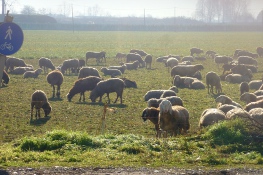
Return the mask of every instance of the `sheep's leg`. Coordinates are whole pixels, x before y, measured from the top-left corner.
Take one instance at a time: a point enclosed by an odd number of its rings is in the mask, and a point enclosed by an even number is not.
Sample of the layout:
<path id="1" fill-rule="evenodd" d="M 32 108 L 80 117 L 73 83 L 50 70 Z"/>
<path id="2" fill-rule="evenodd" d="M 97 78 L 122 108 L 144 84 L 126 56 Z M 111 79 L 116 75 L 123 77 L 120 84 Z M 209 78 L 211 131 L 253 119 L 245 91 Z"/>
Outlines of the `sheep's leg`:
<path id="1" fill-rule="evenodd" d="M 60 85 L 58 85 L 57 88 L 57 93 L 56 94 L 57 98 L 60 98 Z"/>
<path id="2" fill-rule="evenodd" d="M 81 102 L 82 92 L 80 92 L 80 95 L 79 102 Z"/>
<path id="3" fill-rule="evenodd" d="M 53 84 L 52 88 L 53 86 L 53 99 L 55 96 L 55 86 Z"/>
<path id="4" fill-rule="evenodd" d="M 110 102 L 109 93 L 107 93 L 108 100 L 108 104 L 110 104 Z M 116 99 L 115 104 L 117 100 L 118 99 Z M 117 98 L 118 98 L 118 97 L 117 96 Z"/>
<path id="5" fill-rule="evenodd" d="M 115 103 L 116 103 L 119 97 L 118 93 L 117 96 L 114 102 Z"/>
<path id="6" fill-rule="evenodd" d="M 34 105 L 31 104 L 31 121 L 33 118 L 33 111 Z"/>
<path id="7" fill-rule="evenodd" d="M 83 102 L 85 102 L 85 92 L 82 93 L 83 98 Z"/>
<path id="8" fill-rule="evenodd" d="M 40 118 L 40 109 L 41 108 L 37 109 L 38 113 L 38 118 Z"/>

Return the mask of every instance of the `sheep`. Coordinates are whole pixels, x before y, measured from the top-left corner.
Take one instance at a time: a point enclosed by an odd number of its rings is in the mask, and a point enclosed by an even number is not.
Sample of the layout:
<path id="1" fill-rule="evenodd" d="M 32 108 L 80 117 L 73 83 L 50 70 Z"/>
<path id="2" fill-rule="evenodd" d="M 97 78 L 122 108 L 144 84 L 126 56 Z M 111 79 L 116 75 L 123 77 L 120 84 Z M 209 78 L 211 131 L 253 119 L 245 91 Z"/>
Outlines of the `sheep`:
<path id="1" fill-rule="evenodd" d="M 199 54 L 203 53 L 203 50 L 198 48 L 194 48 L 196 47 L 190 49 L 191 56 L 194 56 L 194 54 L 200 55 Z"/>
<path id="2" fill-rule="evenodd" d="M 206 75 L 206 83 L 208 90 L 208 95 L 211 91 L 212 94 L 213 92 L 213 88 L 215 85 L 216 91 L 217 94 L 222 92 L 222 89 L 220 77 L 214 72 L 210 71 L 212 72 L 208 72 Z M 209 90 L 210 87 L 210 91 Z"/>
<path id="3" fill-rule="evenodd" d="M 263 95 L 263 90 L 258 90 L 253 93 L 257 96 L 259 96 Z"/>
<path id="4" fill-rule="evenodd" d="M 146 65 L 145 67 L 147 68 L 145 69 L 149 68 L 147 69 L 151 69 L 152 60 L 153 59 L 152 56 L 153 55 L 149 55 L 149 54 L 145 56 L 144 61 Z"/>
<path id="5" fill-rule="evenodd" d="M 251 117 L 252 120 L 254 125 L 258 126 L 261 130 L 263 126 L 263 109 L 261 108 L 254 108 L 252 109 L 248 112 Z"/>
<path id="6" fill-rule="evenodd" d="M 102 97 L 106 92 L 108 99 L 108 103 L 110 103 L 109 94 L 109 93 L 114 92 L 118 93 L 117 94 L 117 98 L 114 102 L 115 104 L 120 96 L 120 104 L 122 104 L 122 99 L 123 91 L 125 86 L 124 81 L 118 78 L 110 78 L 110 79 L 102 81 L 100 81 L 92 91 L 91 90 L 90 97 L 91 101 L 94 102 L 96 101 L 96 98 L 100 97 L 99 102 L 101 102 L 102 98 Z"/>
<path id="7" fill-rule="evenodd" d="M 219 64 L 228 64 L 228 62 L 234 61 L 232 60 L 234 59 L 228 56 L 217 56 L 214 58 L 214 62 L 218 65 L 219 68 Z"/>
<path id="8" fill-rule="evenodd" d="M 120 61 L 121 60 L 127 57 L 125 56 L 128 54 L 122 53 L 117 53 L 115 58 Z"/>
<path id="9" fill-rule="evenodd" d="M 257 96 L 253 93 L 246 92 L 244 93 L 240 96 L 240 100 L 246 102 L 246 104 L 250 103 L 251 102 L 255 102 L 260 100 L 263 99 L 263 95 L 261 96 Z"/>
<path id="10" fill-rule="evenodd" d="M 218 109 L 222 111 L 226 114 L 227 114 L 227 112 L 235 108 L 239 108 L 238 107 L 231 104 L 225 104 L 223 105 L 218 107 Z"/>
<path id="11" fill-rule="evenodd" d="M 1 86 L 6 86 L 9 82 L 10 78 L 8 74 L 4 69 L 3 72 L 3 73 L 1 81 Z"/>
<path id="12" fill-rule="evenodd" d="M 160 129 L 158 122 L 159 110 L 159 109 L 152 107 L 147 107 L 149 108 L 145 108 L 142 113 L 142 116 L 141 116 L 144 122 L 148 119 L 155 125 L 156 135 L 156 137 L 158 137 L 158 133 Z"/>
<path id="13" fill-rule="evenodd" d="M 243 51 L 239 51 L 237 55 L 238 57 L 243 56 L 248 56 L 254 58 L 258 58 L 258 54 L 256 53 L 252 53 L 248 51 L 242 50 Z"/>
<path id="14" fill-rule="evenodd" d="M 179 61 L 175 58 L 173 57 L 171 57 L 167 59 L 165 63 L 165 64 L 168 68 L 168 72 L 169 72 L 169 68 L 173 68 L 173 67 L 178 65 Z"/>
<path id="15" fill-rule="evenodd" d="M 238 57 L 238 53 L 243 50 L 241 49 L 236 49 L 234 53 L 234 57 Z"/>
<path id="16" fill-rule="evenodd" d="M 262 80 L 253 80 L 248 83 L 250 89 L 252 89 L 259 90 L 262 85 Z"/>
<path id="17" fill-rule="evenodd" d="M 55 70 L 50 72 L 49 73 L 46 78 L 48 83 L 53 87 L 53 96 L 52 96 L 54 99 L 55 95 L 55 86 L 57 86 L 57 90 L 56 95 L 59 99 L 60 97 L 60 87 L 63 82 L 63 75 L 59 70 Z"/>
<path id="18" fill-rule="evenodd" d="M 216 54 L 216 52 L 211 50 L 208 50 L 208 52 L 207 50 L 205 54 L 207 54 L 205 55 L 209 57 Z"/>
<path id="19" fill-rule="evenodd" d="M 5 69 L 7 73 L 9 69 L 10 72 L 14 70 L 14 67 L 27 67 L 26 63 L 22 59 L 13 57 L 8 57 L 8 59 L 7 59 L 5 64 L 6 68 Z"/>
<path id="20" fill-rule="evenodd" d="M 33 71 L 35 70 L 31 67 L 18 67 L 14 68 L 11 72 L 10 70 L 10 74 L 21 75 L 22 75 L 27 71 Z"/>
<path id="21" fill-rule="evenodd" d="M 137 61 L 139 62 L 140 67 L 144 67 L 143 64 L 144 66 L 144 61 L 141 56 L 142 55 L 140 55 L 136 53 L 130 53 L 126 55 L 126 63 Z"/>
<path id="22" fill-rule="evenodd" d="M 183 106 L 183 102 L 181 98 L 177 96 L 169 96 L 169 97 L 157 99 L 158 98 L 152 98 L 147 101 L 147 106 L 149 107 L 153 107 L 158 108 L 160 104 L 163 100 L 169 100 L 171 102 L 172 106 L 179 105 L 179 106 Z"/>
<path id="23" fill-rule="evenodd" d="M 176 86 L 172 86 L 167 90 L 171 90 L 175 92 L 176 93 L 180 92 L 179 91 L 177 87 Z"/>
<path id="24" fill-rule="evenodd" d="M 226 119 L 228 120 L 232 119 L 236 119 L 237 117 L 240 118 L 244 119 L 248 119 L 250 118 L 250 114 L 248 112 L 241 108 L 234 108 L 230 110 L 226 113 Z"/>
<path id="25" fill-rule="evenodd" d="M 169 91 L 169 93 L 171 93 L 170 90 L 151 90 L 147 92 L 146 93 L 144 96 L 144 100 L 147 101 L 152 98 L 157 98 L 158 99 L 162 97 L 160 96 L 162 96 L 164 92 Z"/>
<path id="26" fill-rule="evenodd" d="M 185 61 L 178 63 L 178 65 L 191 65 L 193 64 L 189 61 Z"/>
<path id="27" fill-rule="evenodd" d="M 90 67 L 82 67 L 79 72 L 78 79 L 83 78 L 90 76 L 94 76 L 101 77 L 99 74 L 99 72 L 96 68 Z"/>
<path id="28" fill-rule="evenodd" d="M 257 60 L 256 60 L 253 58 L 249 56 L 239 56 L 237 62 L 238 60 L 238 64 L 246 64 L 253 65 L 257 66 Z"/>
<path id="29" fill-rule="evenodd" d="M 184 76 L 191 76 L 198 71 L 202 70 L 203 69 L 204 69 L 203 65 L 199 64 L 195 65 L 178 65 L 173 67 L 171 71 L 171 76 L 174 77 L 175 75 Z"/>
<path id="30" fill-rule="evenodd" d="M 244 108 L 244 111 L 245 109 L 248 113 L 251 109 L 256 108 L 263 108 L 263 99 L 255 102 L 251 102 L 247 104 Z"/>
<path id="31" fill-rule="evenodd" d="M 89 51 L 87 52 L 86 53 L 86 65 L 88 60 L 88 59 L 93 58 L 95 58 L 97 63 L 97 64 L 101 62 L 102 62 L 103 58 L 105 63 L 106 63 L 106 52 L 105 51 L 97 52 Z"/>
<path id="32" fill-rule="evenodd" d="M 45 117 L 47 117 L 50 113 L 52 109 L 49 103 L 46 95 L 44 91 L 40 90 L 37 90 L 32 94 L 31 99 L 31 121 L 33 118 L 33 110 L 35 106 L 36 112 L 35 116 L 37 120 L 37 117 L 40 118 L 40 108 L 42 108 L 43 109 L 45 113 Z"/>
<path id="33" fill-rule="evenodd" d="M 187 87 L 187 82 L 192 81 L 193 81 L 197 78 L 182 76 L 176 75 L 175 77 L 174 75 L 173 84 L 174 86 L 182 88 L 189 87 L 188 85 Z"/>
<path id="34" fill-rule="evenodd" d="M 258 57 L 263 57 L 263 47 L 257 47 L 256 52 L 257 50 L 257 54 L 260 56 Z"/>
<path id="35" fill-rule="evenodd" d="M 205 84 L 199 80 L 197 79 L 193 81 L 190 81 L 189 88 L 190 89 L 205 89 Z"/>
<path id="36" fill-rule="evenodd" d="M 125 65 L 121 65 L 123 66 L 109 66 L 108 69 L 116 69 L 120 70 L 122 74 L 124 73 L 127 68 Z"/>
<path id="37" fill-rule="evenodd" d="M 230 71 L 234 74 L 238 74 L 249 77 L 250 78 L 252 78 L 253 77 L 252 72 L 252 71 L 247 68 L 244 64 L 241 64 L 237 65 L 230 69 Z"/>
<path id="38" fill-rule="evenodd" d="M 165 90 L 161 96 L 159 97 L 161 98 L 165 98 L 171 96 L 176 96 L 176 93 L 172 90 Z"/>
<path id="39" fill-rule="evenodd" d="M 126 78 L 119 78 L 123 80 L 125 84 L 125 88 L 137 88 L 137 83 L 134 81 L 130 80 Z"/>
<path id="40" fill-rule="evenodd" d="M 171 55 L 165 55 L 167 56 L 163 56 L 156 58 L 156 62 L 163 62 L 167 60 L 169 58 L 173 56 Z"/>
<path id="41" fill-rule="evenodd" d="M 201 115 L 199 122 L 199 126 L 200 128 L 210 126 L 208 125 L 213 125 L 214 123 L 218 123 L 218 122 L 226 119 L 225 113 L 222 111 L 216 108 L 211 108 L 204 110 Z"/>
<path id="42" fill-rule="evenodd" d="M 185 56 L 182 58 L 182 62 L 187 61 L 194 62 L 194 57 L 192 56 Z"/>
<path id="43" fill-rule="evenodd" d="M 240 108 L 242 108 L 242 106 L 236 102 L 234 101 L 229 97 L 225 95 L 222 95 L 218 96 L 215 100 L 215 102 L 219 103 L 218 107 L 219 105 L 219 107 L 225 104 L 230 104 L 236 106 Z"/>
<path id="44" fill-rule="evenodd" d="M 81 103 L 81 96 L 84 103 L 85 101 L 85 91 L 92 91 L 94 89 L 98 82 L 100 82 L 102 79 L 100 77 L 94 76 L 88 76 L 90 77 L 82 78 L 81 78 L 76 81 L 75 81 L 74 85 L 70 90 L 67 95 L 67 98 L 69 102 L 70 102 L 74 95 L 77 95 L 75 94 L 80 93 L 79 103 L 80 101 Z"/>
<path id="45" fill-rule="evenodd" d="M 42 70 L 41 68 L 36 69 L 38 70 L 32 71 L 26 71 L 23 75 L 24 78 L 38 78 L 39 74 L 41 74 Z"/>
<path id="46" fill-rule="evenodd" d="M 67 59 L 69 60 L 65 60 L 62 65 L 61 68 L 61 69 L 62 74 L 64 74 L 68 71 L 66 70 L 72 69 L 77 70 L 79 65 L 79 60 L 77 59 Z M 77 72 L 78 71 L 75 71 L 75 75 Z M 70 74 L 70 71 L 69 72 Z"/>
<path id="47" fill-rule="evenodd" d="M 171 102 L 167 100 L 163 100 L 160 104 L 160 110 L 158 118 L 158 124 L 159 122 L 160 129 L 163 133 L 164 130 L 165 134 L 164 137 L 167 137 L 167 132 L 172 132 L 172 135 L 176 137 L 177 133 L 181 133 L 184 132 L 185 134 L 190 127 L 189 118 L 189 113 L 187 109 L 181 106 L 172 106 Z"/>
<path id="48" fill-rule="evenodd" d="M 85 67 L 86 64 L 84 59 L 79 59 L 79 63 L 78 67 L 80 68 Z"/>
<path id="49" fill-rule="evenodd" d="M 239 86 L 240 94 L 241 95 L 245 92 L 249 92 L 249 86 L 248 82 L 241 82 Z"/>
<path id="50" fill-rule="evenodd" d="M 136 70 L 139 66 L 139 61 L 135 60 L 137 61 L 135 61 L 132 63 L 126 63 L 121 65 L 125 65 L 128 71 L 129 70 Z"/>
<path id="51" fill-rule="evenodd" d="M 143 57 L 147 55 L 147 53 L 145 51 L 136 49 L 132 49 L 131 48 L 130 53 L 137 53 L 141 56 Z"/>
<path id="52" fill-rule="evenodd" d="M 235 74 L 230 74 L 225 77 L 225 81 L 231 83 L 236 83 L 240 84 L 242 82 L 248 82 L 252 80 L 247 76 L 245 75 Z"/>
<path id="53" fill-rule="evenodd" d="M 114 76 L 121 76 L 122 74 L 120 70 L 116 69 L 109 69 L 105 67 L 102 67 L 101 70 L 101 72 L 103 72 L 105 77 L 107 75 Z"/>
<path id="54" fill-rule="evenodd" d="M 42 68 L 43 68 L 45 74 L 47 71 L 48 73 L 48 69 L 55 70 L 55 67 L 50 59 L 43 57 L 41 57 L 38 62 L 39 62 L 39 67 Z"/>

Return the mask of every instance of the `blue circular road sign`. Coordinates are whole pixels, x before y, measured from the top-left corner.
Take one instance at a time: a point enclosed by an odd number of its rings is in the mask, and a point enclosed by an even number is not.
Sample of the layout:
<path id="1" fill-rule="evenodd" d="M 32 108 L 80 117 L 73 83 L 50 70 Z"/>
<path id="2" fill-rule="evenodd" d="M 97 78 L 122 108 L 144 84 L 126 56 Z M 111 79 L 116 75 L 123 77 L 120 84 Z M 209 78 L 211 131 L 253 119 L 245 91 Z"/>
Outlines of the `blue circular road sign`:
<path id="1" fill-rule="evenodd" d="M 11 55 L 17 52 L 21 47 L 22 46 L 24 37 L 22 29 L 16 24 L 12 22 L 5 22 L 0 24 L 0 54 L 7 55 Z"/>

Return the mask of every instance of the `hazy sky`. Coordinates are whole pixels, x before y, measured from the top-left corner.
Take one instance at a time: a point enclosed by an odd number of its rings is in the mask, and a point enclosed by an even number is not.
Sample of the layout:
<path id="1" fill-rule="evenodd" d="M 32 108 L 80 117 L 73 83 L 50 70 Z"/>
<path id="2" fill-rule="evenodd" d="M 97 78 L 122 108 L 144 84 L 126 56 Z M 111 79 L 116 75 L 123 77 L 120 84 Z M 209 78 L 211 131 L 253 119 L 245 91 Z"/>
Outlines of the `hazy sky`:
<path id="1" fill-rule="evenodd" d="M 194 12 L 196 7 L 197 0 L 135 0 L 137 1 L 131 0 L 6 0 L 7 4 L 7 9 L 9 9 L 15 13 L 19 13 L 24 6 L 28 5 L 35 8 L 36 12 L 40 9 L 46 9 L 46 13 L 60 14 L 64 14 L 71 16 L 72 8 L 74 16 L 83 15 L 88 15 L 89 7 L 93 8 L 96 4 L 99 8 L 99 12 L 103 15 L 122 16 L 136 16 L 140 17 L 144 15 L 144 8 L 146 16 L 159 17 L 169 17 L 180 16 L 193 17 Z M 254 15 L 257 15 L 263 8 L 263 0 L 251 0 L 251 4 L 249 8 L 250 12 Z"/>

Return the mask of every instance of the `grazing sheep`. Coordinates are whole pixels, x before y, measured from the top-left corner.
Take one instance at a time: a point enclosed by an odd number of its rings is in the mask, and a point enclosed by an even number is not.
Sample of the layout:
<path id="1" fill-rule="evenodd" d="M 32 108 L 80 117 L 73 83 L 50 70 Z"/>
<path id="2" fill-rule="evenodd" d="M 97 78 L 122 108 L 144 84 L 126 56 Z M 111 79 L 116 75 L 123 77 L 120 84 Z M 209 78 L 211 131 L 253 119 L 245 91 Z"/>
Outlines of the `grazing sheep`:
<path id="1" fill-rule="evenodd" d="M 22 59 L 13 57 L 8 57 L 8 59 L 7 59 L 5 64 L 6 68 L 5 69 L 7 73 L 9 69 L 10 72 L 14 70 L 15 67 L 27 67 L 26 63 Z"/>
<path id="2" fill-rule="evenodd" d="M 217 108 L 222 111 L 226 114 L 227 114 L 227 112 L 235 108 L 239 108 L 238 107 L 231 104 L 225 104 L 219 107 Z"/>
<path id="3" fill-rule="evenodd" d="M 226 119 L 225 113 L 222 111 L 216 108 L 210 108 L 205 110 L 204 110 L 201 115 L 199 122 L 199 127 L 202 128 L 200 127 L 205 127 L 211 125 L 215 124 L 213 123 L 218 123 L 218 122 Z"/>
<path id="4" fill-rule="evenodd" d="M 240 100 L 246 102 L 246 104 L 250 103 L 251 102 L 255 102 L 263 99 L 263 95 L 261 96 L 257 96 L 253 93 L 246 92 L 244 93 L 240 96 Z"/>
<path id="5" fill-rule="evenodd" d="M 63 82 L 63 75 L 59 70 L 55 70 L 48 73 L 50 74 L 47 75 L 47 79 L 46 77 L 48 83 L 53 87 L 53 96 L 52 96 L 54 99 L 55 95 L 55 86 L 57 86 L 57 91 L 56 95 L 59 99 L 60 97 L 60 87 Z"/>
<path id="6" fill-rule="evenodd" d="M 231 83 L 236 83 L 240 84 L 242 82 L 248 82 L 252 80 L 247 76 L 238 74 L 230 74 L 225 77 L 225 81 Z"/>
<path id="7" fill-rule="evenodd" d="M 176 96 L 176 93 L 172 90 L 165 90 L 161 96 L 159 97 L 161 98 L 165 98 L 171 96 Z"/>
<path id="8" fill-rule="evenodd" d="M 61 68 L 62 75 L 63 73 L 64 75 L 67 71 L 68 69 L 69 71 L 69 75 L 70 73 L 70 69 L 72 69 L 77 70 L 79 65 L 79 60 L 77 59 L 67 59 L 69 60 L 65 60 L 62 65 Z M 77 71 L 75 71 L 75 74 L 77 74 Z"/>
<path id="9" fill-rule="evenodd" d="M 109 66 L 108 69 L 116 69 L 120 70 L 122 74 L 124 73 L 127 68 L 125 65 L 121 65 L 123 66 Z"/>
<path id="10" fill-rule="evenodd" d="M 236 49 L 234 53 L 234 57 L 238 57 L 238 53 L 243 50 L 241 49 Z"/>
<path id="11" fill-rule="evenodd" d="M 256 52 L 257 50 L 257 54 L 260 56 L 258 57 L 263 57 L 263 47 L 257 47 Z"/>
<path id="12" fill-rule="evenodd" d="M 218 65 L 219 68 L 219 64 L 228 64 L 228 62 L 234 61 L 232 60 L 234 59 L 228 56 L 217 56 L 214 58 L 214 62 Z"/>
<path id="13" fill-rule="evenodd" d="M 126 58 L 127 54 L 123 53 L 117 53 L 115 58 L 120 61 L 120 60 L 124 60 L 122 59 Z"/>
<path id="14" fill-rule="evenodd" d="M 86 65 L 88 60 L 88 59 L 95 58 L 97 63 L 97 64 L 101 62 L 102 62 L 103 58 L 105 63 L 106 63 L 106 52 L 105 51 L 97 52 L 88 51 L 87 53 L 86 51 Z"/>
<path id="15" fill-rule="evenodd" d="M 169 100 L 171 102 L 172 106 L 179 105 L 179 106 L 183 106 L 183 102 L 181 98 L 177 96 L 169 96 L 169 97 L 157 99 L 158 98 L 152 98 L 147 101 L 147 102 L 148 107 L 153 107 L 158 108 L 160 104 L 163 100 Z"/>
<path id="16" fill-rule="evenodd" d="M 120 96 L 120 102 L 122 105 L 122 99 L 123 91 L 125 86 L 124 81 L 118 78 L 110 78 L 110 79 L 102 81 L 99 82 L 96 86 L 91 92 L 90 94 L 90 98 L 92 102 L 95 102 L 98 97 L 100 97 L 99 102 L 101 102 L 102 98 L 102 97 L 106 92 L 108 99 L 108 103 L 110 103 L 109 93 L 115 92 L 117 93 L 117 97 L 114 102 L 115 104 Z"/>
<path id="17" fill-rule="evenodd" d="M 109 69 L 105 67 L 102 67 L 101 70 L 101 72 L 103 72 L 105 77 L 107 75 L 114 76 L 121 76 L 122 74 L 120 70 L 116 69 Z"/>
<path id="18" fill-rule="evenodd" d="M 234 101 L 229 97 L 225 95 L 222 95 L 218 96 L 215 100 L 215 102 L 219 103 L 218 107 L 219 105 L 219 107 L 225 104 L 230 104 L 236 106 L 240 108 L 242 108 L 242 106 L 236 102 Z"/>
<path id="19" fill-rule="evenodd" d="M 137 83 L 134 81 L 130 80 L 126 78 L 119 78 L 123 80 L 125 84 L 125 88 L 137 88 Z"/>
<path id="20" fill-rule="evenodd" d="M 96 87 L 97 83 L 101 81 L 102 79 L 100 77 L 94 76 L 90 76 L 88 77 L 79 79 L 75 82 L 73 87 L 72 87 L 67 95 L 68 102 L 69 100 L 70 102 L 74 95 L 76 95 L 77 93 L 81 93 L 80 94 L 79 102 L 81 102 L 81 97 L 83 97 L 83 102 L 85 102 L 85 91 L 91 91 Z"/>
<path id="21" fill-rule="evenodd" d="M 99 74 L 99 72 L 96 68 L 90 67 L 82 67 L 79 72 L 78 79 L 83 78 L 90 76 L 94 76 L 101 77 Z"/>
<path id="22" fill-rule="evenodd" d="M 221 82 L 220 78 L 216 73 L 211 71 L 212 72 L 208 72 L 206 75 L 206 83 L 208 90 L 208 94 L 211 93 L 213 93 L 213 88 L 215 85 L 216 91 L 217 94 L 222 92 Z M 210 87 L 210 92 L 209 90 Z"/>
<path id="23" fill-rule="evenodd" d="M 37 90 L 32 94 L 31 101 L 31 121 L 33 118 L 33 109 L 35 106 L 36 112 L 35 116 L 37 120 L 37 117 L 40 118 L 40 108 L 42 108 L 43 109 L 45 113 L 45 117 L 47 117 L 47 115 L 49 115 L 51 111 L 51 107 L 48 101 L 46 94 L 41 90 Z"/>
<path id="24" fill-rule="evenodd" d="M 203 65 L 199 64 L 195 65 L 178 65 L 173 67 L 171 71 L 171 76 L 174 77 L 175 75 L 184 76 L 190 76 L 190 77 L 194 75 L 196 72 L 201 70 L 204 69 Z"/>
<path id="25" fill-rule="evenodd" d="M 211 50 L 207 50 L 209 51 L 206 51 L 206 56 L 210 57 L 216 54 L 216 52 Z"/>
<path id="26" fill-rule="evenodd" d="M 249 86 L 248 82 L 242 82 L 239 87 L 240 93 L 241 96 L 244 92 L 249 92 Z"/>
<path id="27" fill-rule="evenodd" d="M 234 108 L 232 109 L 226 113 L 226 119 L 230 120 L 233 119 L 240 118 L 245 119 L 249 119 L 250 117 L 249 113 L 243 109 L 241 108 Z"/>
<path id="28" fill-rule="evenodd" d="M 126 63 L 121 65 L 125 65 L 128 71 L 129 70 L 136 70 L 139 66 L 140 62 L 139 64 L 139 61 L 135 60 L 137 61 L 135 61 L 132 63 Z"/>
<path id="29" fill-rule="evenodd" d="M 160 129 L 158 122 L 159 110 L 159 109 L 152 107 L 147 107 L 149 108 L 145 108 L 142 113 L 142 118 L 144 122 L 148 119 L 155 125 L 156 135 L 156 137 L 158 137 L 158 133 Z"/>
<path id="30" fill-rule="evenodd" d="M 259 55 L 256 53 L 252 53 L 248 51 L 246 51 L 242 50 L 244 51 L 239 51 L 237 55 L 238 57 L 242 56 L 246 56 L 254 58 L 258 58 Z"/>
<path id="31" fill-rule="evenodd" d="M 194 56 L 194 54 L 200 55 L 199 54 L 203 53 L 203 50 L 198 48 L 194 48 L 196 47 L 190 49 L 191 56 Z"/>
<path id="32" fill-rule="evenodd" d="M 10 71 L 10 74 L 21 75 L 25 73 L 27 71 L 33 71 L 35 70 L 31 67 L 17 67 L 15 68 L 13 69 L 15 70 Z"/>
<path id="33" fill-rule="evenodd" d="M 259 90 L 260 90 L 260 88 L 262 85 L 262 80 L 253 80 L 248 83 L 250 89 Z"/>
<path id="34" fill-rule="evenodd" d="M 147 55 L 147 53 L 145 51 L 136 49 L 132 49 L 131 48 L 130 53 L 137 53 L 141 56 L 143 57 Z"/>
<path id="35" fill-rule="evenodd" d="M 146 64 L 146 69 L 149 68 L 147 69 L 151 69 L 152 59 L 152 55 L 148 55 L 150 54 L 146 55 L 144 61 Z"/>
<path id="36" fill-rule="evenodd" d="M 50 59 L 43 57 L 42 56 L 39 60 L 39 67 L 43 69 L 45 74 L 47 71 L 48 73 L 48 69 L 55 70 L 55 67 Z"/>
<path id="37" fill-rule="evenodd" d="M 238 64 L 244 64 L 253 65 L 257 66 L 257 60 L 256 60 L 253 58 L 249 56 L 239 56 L 238 59 Z"/>
<path id="38" fill-rule="evenodd" d="M 189 61 L 190 62 L 194 62 L 194 57 L 192 56 L 185 56 L 182 58 L 182 62 Z"/>
<path id="39" fill-rule="evenodd" d="M 251 102 L 244 107 L 244 111 L 245 109 L 248 113 L 251 109 L 256 108 L 263 108 L 263 100 L 258 100 L 260 101 L 252 102 Z"/>
<path id="40" fill-rule="evenodd" d="M 252 71 L 247 68 L 244 64 L 240 64 L 238 65 L 237 65 L 230 69 L 230 71 L 234 74 L 239 74 L 245 76 L 249 76 L 247 77 L 251 78 L 253 77 L 252 72 Z"/>
<path id="41" fill-rule="evenodd" d="M 3 72 L 3 73 L 1 81 L 1 86 L 4 86 L 8 84 L 10 79 L 10 78 L 8 74 L 4 69 Z"/>
<path id="42" fill-rule="evenodd" d="M 172 106 L 171 102 L 167 100 L 163 100 L 160 104 L 160 110 L 158 118 L 158 122 L 160 127 L 160 130 L 165 133 L 164 137 L 167 137 L 167 132 L 171 132 L 173 137 L 174 136 L 176 136 L 178 132 L 179 134 L 183 132 L 186 133 L 188 129 L 189 131 L 190 126 L 189 119 L 189 113 L 186 108 L 185 108 L 181 106 Z"/>
<path id="43" fill-rule="evenodd" d="M 36 69 L 38 70 L 32 71 L 26 71 L 23 75 L 24 78 L 38 78 L 39 74 L 41 74 L 42 70 L 41 68 Z"/>
<path id="44" fill-rule="evenodd" d="M 144 66 L 144 61 L 141 56 L 142 55 L 140 55 L 136 53 L 129 53 L 128 55 L 127 53 L 126 59 L 126 63 L 137 61 L 139 62 L 140 67 L 144 67 L 143 64 Z"/>

